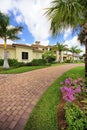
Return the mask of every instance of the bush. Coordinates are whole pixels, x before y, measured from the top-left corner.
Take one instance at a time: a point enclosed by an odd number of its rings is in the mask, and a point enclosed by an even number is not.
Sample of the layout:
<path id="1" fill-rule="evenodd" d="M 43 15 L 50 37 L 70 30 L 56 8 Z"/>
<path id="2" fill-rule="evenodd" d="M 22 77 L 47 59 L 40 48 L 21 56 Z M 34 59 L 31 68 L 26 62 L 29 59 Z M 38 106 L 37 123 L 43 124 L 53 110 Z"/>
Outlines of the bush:
<path id="1" fill-rule="evenodd" d="M 87 128 L 87 117 L 84 113 L 78 106 L 73 103 L 66 103 L 65 108 L 65 112 L 66 110 L 65 114 L 67 125 L 67 130 L 86 130 Z"/>
<path id="2" fill-rule="evenodd" d="M 0 66 L 4 65 L 3 64 L 3 59 L 0 59 Z"/>
<path id="3" fill-rule="evenodd" d="M 10 66 L 16 66 L 18 63 L 19 62 L 15 59 L 8 59 L 8 62 Z"/>
<path id="4" fill-rule="evenodd" d="M 20 67 L 25 65 L 25 63 L 21 62 L 19 62 L 15 59 L 8 59 L 8 62 L 10 66 L 16 67 Z"/>
<path id="5" fill-rule="evenodd" d="M 47 63 L 44 65 L 48 66 L 51 66 L 51 63 Z"/>
<path id="6" fill-rule="evenodd" d="M 64 62 L 66 63 L 70 63 L 74 62 L 70 59 L 69 59 Z"/>
<path id="7" fill-rule="evenodd" d="M 48 60 L 49 63 L 53 63 L 55 60 L 56 59 L 55 56 L 51 57 L 53 56 L 49 56 L 47 60 Z"/>
<path id="8" fill-rule="evenodd" d="M 46 64 L 46 60 L 42 59 L 36 59 L 32 60 L 32 62 L 25 64 L 30 66 L 32 65 L 33 66 L 44 66 Z"/>
<path id="9" fill-rule="evenodd" d="M 53 63 L 54 62 L 56 58 L 52 51 L 46 51 L 42 56 L 42 58 L 46 60 L 47 63 Z"/>

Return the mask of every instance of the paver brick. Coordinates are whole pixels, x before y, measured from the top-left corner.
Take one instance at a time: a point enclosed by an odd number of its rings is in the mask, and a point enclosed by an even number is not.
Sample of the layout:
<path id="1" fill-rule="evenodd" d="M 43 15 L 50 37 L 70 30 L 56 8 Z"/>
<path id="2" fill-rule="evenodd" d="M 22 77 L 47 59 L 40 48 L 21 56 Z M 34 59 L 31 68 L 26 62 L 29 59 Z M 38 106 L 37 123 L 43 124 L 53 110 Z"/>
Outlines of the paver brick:
<path id="1" fill-rule="evenodd" d="M 14 130 L 14 128 L 17 123 L 17 121 L 12 121 L 10 124 L 9 128 L 12 130 L 13 128 Z"/>
<path id="2" fill-rule="evenodd" d="M 85 64 L 67 64 L 69 65 L 55 66 L 46 68 L 38 70 L 33 70 L 35 71 L 28 72 L 21 74 L 0 74 L 0 130 L 23 130 L 25 123 L 26 123 L 29 116 L 32 110 L 36 104 L 40 97 L 44 92 L 56 79 L 57 78 L 61 75 L 66 71 L 72 68 L 77 66 L 81 66 Z"/>

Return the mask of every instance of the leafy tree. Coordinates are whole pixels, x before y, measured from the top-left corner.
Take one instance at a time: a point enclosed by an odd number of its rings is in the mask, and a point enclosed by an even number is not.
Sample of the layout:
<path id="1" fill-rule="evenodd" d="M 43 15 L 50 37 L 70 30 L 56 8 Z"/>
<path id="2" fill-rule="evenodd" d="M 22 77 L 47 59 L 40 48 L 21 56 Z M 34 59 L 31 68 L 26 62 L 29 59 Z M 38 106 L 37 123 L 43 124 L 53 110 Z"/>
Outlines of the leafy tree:
<path id="1" fill-rule="evenodd" d="M 4 41 L 4 62 L 3 67 L 5 68 L 9 68 L 9 66 L 7 58 L 7 39 L 14 40 L 20 39 L 17 35 L 21 30 L 22 32 L 22 27 L 20 26 L 21 27 L 16 26 L 18 27 L 11 27 L 10 25 L 10 21 L 9 16 L 0 12 L 0 39 L 1 37 Z"/>
<path id="2" fill-rule="evenodd" d="M 46 51 L 42 56 L 42 58 L 46 60 L 47 63 L 53 63 L 51 62 L 55 61 L 56 58 L 55 57 L 52 51 Z"/>
<path id="3" fill-rule="evenodd" d="M 51 28 L 50 28 L 52 32 L 53 35 L 57 35 L 59 31 L 60 32 L 62 31 L 66 28 L 71 26 L 73 29 L 77 29 L 75 28 L 78 27 L 84 28 L 85 41 L 86 53 L 85 51 L 86 56 L 85 65 L 85 77 L 87 77 L 87 39 L 86 41 L 87 33 L 87 1 L 79 0 L 53 0 L 51 3 L 51 4 L 50 8 L 47 9 L 46 14 L 48 15 L 49 19 L 51 22 Z"/>

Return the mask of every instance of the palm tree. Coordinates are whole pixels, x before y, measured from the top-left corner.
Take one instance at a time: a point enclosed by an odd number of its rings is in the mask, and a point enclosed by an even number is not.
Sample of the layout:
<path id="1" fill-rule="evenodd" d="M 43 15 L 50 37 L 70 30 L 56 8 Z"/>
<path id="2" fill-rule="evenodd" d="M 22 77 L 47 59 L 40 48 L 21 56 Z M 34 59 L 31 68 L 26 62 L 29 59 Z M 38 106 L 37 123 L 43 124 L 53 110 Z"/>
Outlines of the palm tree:
<path id="1" fill-rule="evenodd" d="M 77 52 L 77 46 L 72 46 L 70 49 L 71 54 L 72 52 L 73 59 L 73 63 L 75 59 L 75 55 Z"/>
<path id="2" fill-rule="evenodd" d="M 82 51 L 82 50 L 78 48 L 76 51 L 76 52 L 78 59 L 76 60 L 79 60 L 79 54 L 84 51 Z"/>
<path id="3" fill-rule="evenodd" d="M 17 35 L 21 30 L 22 32 L 22 27 L 11 27 L 9 21 L 10 21 L 8 15 L 4 14 L 0 12 L 0 36 L 4 41 L 4 62 L 3 67 L 5 68 L 9 68 L 9 66 L 7 58 L 7 39 L 13 40 L 20 39 Z"/>
<path id="4" fill-rule="evenodd" d="M 58 52 L 59 50 L 59 61 L 62 62 L 63 62 L 63 51 L 66 51 L 67 49 L 67 45 L 63 44 L 57 43 L 56 47 L 57 47 Z"/>
<path id="5" fill-rule="evenodd" d="M 78 34 L 78 39 L 83 46 L 84 43 L 85 47 L 85 77 L 87 77 L 87 25 L 85 24 L 82 29 L 79 35 Z"/>
<path id="6" fill-rule="evenodd" d="M 73 63 L 75 59 L 75 55 L 77 54 L 77 55 L 81 53 L 83 51 L 76 46 L 72 46 L 69 51 L 72 52 L 73 56 Z"/>
<path id="7" fill-rule="evenodd" d="M 53 35 L 57 35 L 59 33 L 57 32 L 61 32 L 61 30 L 63 30 L 68 27 L 71 26 L 74 30 L 76 27 L 80 27 L 86 29 L 87 27 L 87 1 L 77 0 L 53 0 L 51 3 L 50 9 L 49 7 L 46 12 L 46 13 L 49 18 L 49 19 L 51 22 L 51 28 L 50 28 L 52 32 Z M 85 77 L 87 77 L 87 62 L 85 62 Z M 87 61 L 87 48 L 86 51 L 86 60 L 84 61 Z M 85 46 L 87 46 L 87 40 L 85 40 Z M 85 31 L 84 31 L 85 33 L 87 32 Z M 85 24 L 85 28 L 84 26 Z"/>

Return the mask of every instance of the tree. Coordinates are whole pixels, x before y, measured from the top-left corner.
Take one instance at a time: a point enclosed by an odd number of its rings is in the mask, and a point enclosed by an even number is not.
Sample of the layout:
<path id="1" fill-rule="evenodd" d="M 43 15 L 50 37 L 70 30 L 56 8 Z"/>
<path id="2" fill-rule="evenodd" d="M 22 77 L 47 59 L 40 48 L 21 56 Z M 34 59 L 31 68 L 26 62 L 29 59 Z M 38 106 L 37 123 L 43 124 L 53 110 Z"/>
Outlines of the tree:
<path id="1" fill-rule="evenodd" d="M 79 54 L 83 51 L 76 46 L 72 46 L 70 49 L 70 53 L 71 51 L 73 55 L 73 63 L 75 59 L 75 55 L 77 54 L 78 55 Z M 78 57 L 79 56 L 77 56 L 77 57 Z"/>
<path id="2" fill-rule="evenodd" d="M 87 1 L 77 0 L 53 0 L 51 3 L 51 4 L 50 8 L 47 9 L 46 14 L 48 15 L 49 19 L 51 22 L 51 28 L 50 28 L 51 30 L 53 35 L 57 35 L 59 31 L 60 33 L 62 29 L 63 31 L 64 29 L 70 26 L 74 29 L 76 29 L 76 27 L 79 27 L 84 28 L 84 32 L 86 35 L 87 22 L 86 24 L 87 20 Z M 87 62 L 85 62 L 85 77 L 87 77 Z M 85 40 L 85 44 L 86 48 L 87 48 L 87 40 Z M 86 50 L 86 60 L 84 61 L 87 61 L 87 49 Z"/>
<path id="3" fill-rule="evenodd" d="M 76 52 L 78 59 L 76 60 L 79 60 L 79 56 L 80 58 L 79 54 L 84 51 L 82 51 L 82 50 L 78 48 L 76 51 Z"/>
<path id="4" fill-rule="evenodd" d="M 42 58 L 46 60 L 47 63 L 53 63 L 51 62 L 55 61 L 55 57 L 52 51 L 46 51 L 42 56 Z"/>
<path id="5" fill-rule="evenodd" d="M 85 23 L 79 35 L 78 34 L 78 39 L 83 46 L 84 43 L 85 47 L 85 75 L 87 78 L 87 23 Z"/>
<path id="6" fill-rule="evenodd" d="M 59 52 L 59 61 L 62 62 L 63 62 L 63 51 L 66 51 L 67 49 L 67 45 L 63 44 L 57 43 L 57 49 Z"/>
<path id="7" fill-rule="evenodd" d="M 77 51 L 77 46 L 72 46 L 70 49 L 71 54 L 72 52 L 73 59 L 73 63 L 75 59 L 75 55 Z"/>
<path id="8" fill-rule="evenodd" d="M 10 21 L 9 16 L 0 12 L 0 39 L 1 37 L 4 41 L 4 62 L 3 67 L 7 69 L 8 67 L 9 69 L 9 66 L 7 58 L 7 39 L 14 40 L 20 39 L 17 35 L 21 30 L 22 32 L 22 27 L 21 26 L 17 27 L 19 26 L 15 27 L 11 27 L 10 25 Z"/>

